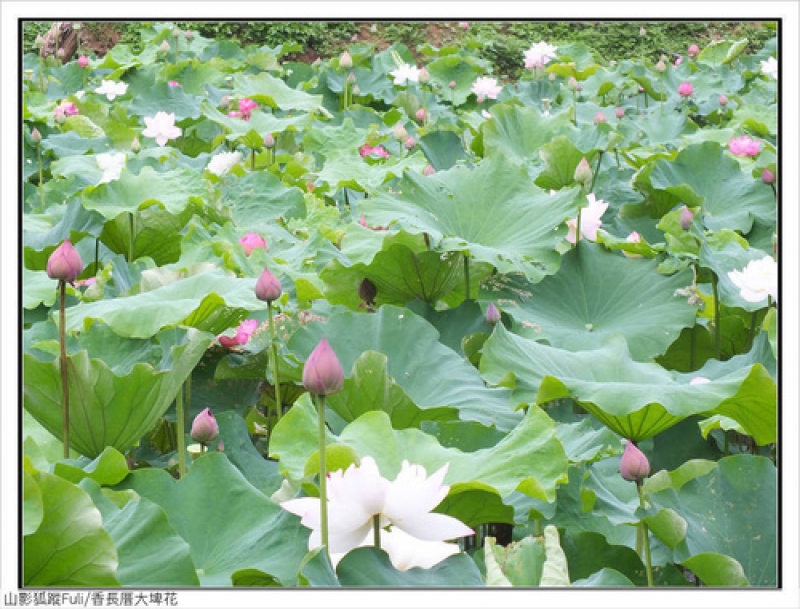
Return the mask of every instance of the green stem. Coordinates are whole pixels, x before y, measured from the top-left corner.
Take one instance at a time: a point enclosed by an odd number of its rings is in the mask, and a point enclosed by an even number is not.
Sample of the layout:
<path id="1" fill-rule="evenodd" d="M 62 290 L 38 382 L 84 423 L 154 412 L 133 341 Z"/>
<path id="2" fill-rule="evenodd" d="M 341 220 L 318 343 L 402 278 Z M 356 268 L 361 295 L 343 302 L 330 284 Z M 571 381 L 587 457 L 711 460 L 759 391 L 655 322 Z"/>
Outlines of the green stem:
<path id="1" fill-rule="evenodd" d="M 278 371 L 278 354 L 273 316 L 272 302 L 268 302 L 269 327 L 270 331 L 272 355 L 272 366 L 273 380 L 275 391 L 276 415 L 277 420 L 280 421 L 282 414 L 282 403 L 280 395 L 280 385 Z"/>
<path id="2" fill-rule="evenodd" d="M 63 455 L 65 459 L 69 459 L 69 433 L 70 429 L 68 371 L 67 366 L 66 341 L 66 282 L 60 279 L 58 285 L 60 298 L 59 311 L 59 329 L 60 351 L 60 367 L 62 386 L 62 395 L 63 417 L 62 425 L 63 443 Z"/>
<path id="3" fill-rule="evenodd" d="M 374 543 L 374 547 L 381 548 L 380 537 L 380 515 L 376 513 L 373 517 Z"/>
<path id="4" fill-rule="evenodd" d="M 182 384 L 176 396 L 176 413 L 177 417 L 176 424 L 177 446 L 178 454 L 179 474 L 182 479 L 187 472 L 185 437 L 186 421 L 186 415 L 184 401 L 184 388 Z"/>
<path id="5" fill-rule="evenodd" d="M 131 212 L 130 215 L 130 237 L 129 241 L 128 262 L 131 263 L 133 262 L 134 250 L 134 242 L 136 227 L 136 221 L 135 214 Z"/>
<path id="6" fill-rule="evenodd" d="M 714 334 L 715 356 L 717 360 L 721 360 L 721 339 L 720 316 L 720 308 L 718 286 L 718 280 L 716 274 L 712 274 L 712 284 L 714 303 Z"/>
<path id="7" fill-rule="evenodd" d="M 95 275 L 99 275 L 99 238 L 96 238 L 95 247 L 94 261 Z"/>
<path id="8" fill-rule="evenodd" d="M 746 351 L 750 351 L 753 345 L 757 323 L 757 316 L 758 312 L 754 311 L 751 315 L 751 322 L 748 334 L 747 348 Z"/>
<path id="9" fill-rule="evenodd" d="M 689 367 L 691 371 L 694 371 L 696 367 L 696 326 L 692 326 L 690 329 L 690 356 Z"/>
<path id="10" fill-rule="evenodd" d="M 255 168 L 255 149 L 251 149 L 251 170 L 254 170 Z"/>
<path id="11" fill-rule="evenodd" d="M 597 165 L 593 177 L 590 187 L 590 192 L 594 192 L 594 186 L 599 173 L 600 166 L 602 161 L 602 157 L 604 152 L 602 149 L 599 153 Z"/>
<path id="12" fill-rule="evenodd" d="M 325 395 L 316 395 L 318 411 L 319 470 L 320 492 L 320 508 L 321 536 L 322 544 L 325 548 L 326 552 L 329 552 L 328 521 L 327 490 L 326 449 L 325 436 L 326 429 L 325 422 Z"/>
<path id="13" fill-rule="evenodd" d="M 45 196 L 43 178 L 43 171 L 41 151 L 41 144 L 37 144 L 38 169 L 39 181 L 39 188 L 41 199 L 42 212 L 44 212 L 45 206 Z"/>
<path id="14" fill-rule="evenodd" d="M 470 296 L 470 283 L 469 260 L 469 254 L 465 252 L 464 257 L 464 268 L 465 286 L 465 290 L 466 294 L 465 296 L 465 300 L 469 300 Z"/>
<path id="15" fill-rule="evenodd" d="M 648 587 L 654 587 L 653 579 L 650 548 L 649 537 L 646 523 L 643 520 L 640 524 L 642 533 L 645 557 L 645 564 Z M 640 504 L 643 509 L 645 508 L 644 494 L 641 480 L 636 481 Z"/>

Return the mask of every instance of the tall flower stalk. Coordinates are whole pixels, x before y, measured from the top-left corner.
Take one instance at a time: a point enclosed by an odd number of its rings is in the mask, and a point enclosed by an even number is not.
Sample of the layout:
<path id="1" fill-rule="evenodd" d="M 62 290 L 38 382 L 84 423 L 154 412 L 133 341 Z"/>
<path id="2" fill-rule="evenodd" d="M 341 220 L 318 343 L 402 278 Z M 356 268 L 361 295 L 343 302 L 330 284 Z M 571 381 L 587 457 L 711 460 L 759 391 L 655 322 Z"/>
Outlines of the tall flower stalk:
<path id="1" fill-rule="evenodd" d="M 267 269 L 265 269 L 256 284 L 255 291 L 257 298 L 268 303 L 268 320 L 270 332 L 271 348 L 271 360 L 273 380 L 275 392 L 276 415 L 276 419 L 280 420 L 282 413 L 282 403 L 280 393 L 280 383 L 278 371 L 278 352 L 275 329 L 273 308 L 272 304 L 275 300 L 279 299 L 282 293 L 282 288 L 279 280 Z"/>
<path id="2" fill-rule="evenodd" d="M 176 396 L 176 430 L 179 474 L 182 479 L 187 473 L 186 448 L 185 442 L 186 430 L 186 412 L 184 402 L 184 389 L 182 384 Z"/>
<path id="3" fill-rule="evenodd" d="M 642 451 L 637 447 L 633 441 L 629 440 L 626 445 L 620 464 L 620 473 L 624 480 L 635 482 L 639 499 L 640 507 L 645 508 L 644 492 L 642 487 L 644 478 L 650 475 L 651 471 L 649 461 Z M 653 586 L 653 580 L 648 527 L 642 519 L 637 528 L 637 536 L 636 545 L 637 553 L 641 553 L 643 545 L 647 580 L 649 588 Z"/>

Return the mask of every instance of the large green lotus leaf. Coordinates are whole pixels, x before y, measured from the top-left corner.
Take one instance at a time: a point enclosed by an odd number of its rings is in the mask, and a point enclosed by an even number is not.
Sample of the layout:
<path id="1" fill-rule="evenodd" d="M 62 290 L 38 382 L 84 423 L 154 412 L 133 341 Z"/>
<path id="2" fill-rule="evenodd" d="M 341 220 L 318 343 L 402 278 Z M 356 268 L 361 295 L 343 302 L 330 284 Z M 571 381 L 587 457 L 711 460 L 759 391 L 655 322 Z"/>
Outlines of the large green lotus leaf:
<path id="1" fill-rule="evenodd" d="M 77 486 L 55 475 L 42 472 L 26 465 L 26 470 L 39 491 L 42 501 L 42 518 L 35 532 L 24 536 L 22 548 L 23 556 L 22 579 L 25 586 L 42 587 L 64 587 L 71 586 L 98 587 L 119 585 L 115 575 L 118 563 L 118 553 L 112 538 L 103 528 L 101 515 L 88 495 Z"/>
<path id="2" fill-rule="evenodd" d="M 545 164 L 545 168 L 534 181 L 539 188 L 559 190 L 564 187 L 576 185 L 576 181 L 574 177 L 575 170 L 585 155 L 566 136 L 558 136 L 541 146 L 539 153 Z"/>
<path id="3" fill-rule="evenodd" d="M 333 149 L 328 151 L 327 157 L 321 169 L 316 172 L 318 179 L 330 185 L 333 189 L 346 188 L 369 192 L 375 191 L 390 179 L 400 177 L 406 172 L 422 177 L 424 168 L 428 162 L 421 150 L 416 150 L 407 156 L 398 156 L 372 164 L 368 163 L 355 149 Z"/>
<path id="4" fill-rule="evenodd" d="M 422 465 L 431 474 L 446 464 L 450 464 L 445 480 L 451 487 L 451 497 L 466 491 L 478 490 L 505 497 L 518 490 L 530 496 L 549 502 L 555 498 L 555 486 L 566 479 L 567 458 L 555 432 L 555 423 L 539 408 L 532 406 L 523 421 L 495 446 L 467 453 L 455 448 L 444 448 L 431 436 L 417 429 L 393 430 L 388 414 L 381 412 L 368 412 L 346 427 L 337 437 L 329 433 L 325 443 L 352 449 L 359 457 L 373 456 L 384 478 L 394 479 L 399 472 L 403 460 Z M 316 437 L 317 413 L 309 398 L 304 395 L 276 426 L 270 448 L 272 455 L 279 457 L 281 470 L 294 479 L 300 479 L 316 467 L 318 443 Z"/>
<path id="5" fill-rule="evenodd" d="M 43 303 L 46 307 L 50 307 L 55 303 L 58 292 L 58 282 L 49 277 L 45 271 L 31 271 L 26 268 L 22 268 L 22 303 L 24 309 L 35 309 Z"/>
<path id="6" fill-rule="evenodd" d="M 306 212 L 303 193 L 297 188 L 285 186 L 279 178 L 268 172 L 251 172 L 242 177 L 225 181 L 221 186 L 223 199 L 231 211 L 231 216 L 239 230 L 257 232 L 268 224 L 273 223 L 279 218 L 291 219 L 304 217 Z"/>
<path id="7" fill-rule="evenodd" d="M 299 524 L 299 519 L 285 511 L 250 484 L 222 453 L 207 453 L 196 461 L 186 476 L 177 482 L 165 471 L 154 468 L 134 471 L 117 489 L 130 489 L 160 506 L 166 513 L 170 523 L 189 546 L 201 586 L 230 586 L 233 573 L 247 568 L 259 569 L 274 576 L 284 585 L 296 585 L 299 566 L 307 550 L 307 530 Z"/>
<path id="8" fill-rule="evenodd" d="M 761 259 L 769 255 L 765 252 L 754 248 L 744 248 L 740 243 L 732 241 L 717 247 L 711 247 L 707 242 L 700 247 L 699 258 L 701 265 L 711 269 L 718 278 L 719 299 L 722 304 L 731 307 L 738 307 L 751 312 L 763 309 L 767 304 L 767 297 L 760 302 L 750 302 L 741 297 L 739 287 L 735 285 L 728 275 L 729 272 L 736 270 L 740 271 L 752 261 Z"/>
<path id="9" fill-rule="evenodd" d="M 65 157 L 73 155 L 82 155 L 90 151 L 95 153 L 99 153 L 107 151 L 109 142 L 108 138 L 104 137 L 96 138 L 84 138 L 72 131 L 64 133 L 52 133 L 42 140 L 41 145 L 43 151 L 52 151 L 56 157 Z"/>
<path id="10" fill-rule="evenodd" d="M 170 523 L 164 510 L 152 501 L 142 497 L 137 497 L 127 502 L 121 507 L 106 495 L 117 492 L 102 488 L 93 480 L 84 480 L 79 484 L 89 495 L 102 516 L 104 529 L 108 532 L 117 547 L 120 562 L 116 572 L 119 582 L 124 586 L 144 587 L 165 586 L 169 587 L 184 586 L 198 586 L 199 582 L 187 543 L 181 538 Z"/>
<path id="11" fill-rule="evenodd" d="M 123 213 L 134 213 L 145 203 L 159 202 L 170 214 L 177 214 L 183 211 L 193 197 L 200 199 L 208 196 L 208 185 L 198 178 L 197 173 L 189 169 L 175 169 L 159 172 L 150 167 L 143 167 L 138 176 L 124 171 L 120 179 L 85 189 L 83 197 L 83 205 L 86 209 L 98 211 L 107 219 L 112 219 Z"/>
<path id="12" fill-rule="evenodd" d="M 520 166 L 538 165 L 539 149 L 558 135 L 566 135 L 576 130 L 565 113 L 550 117 L 543 116 L 537 108 L 532 107 L 524 108 L 507 104 L 494 106 L 492 110 L 493 119 L 484 123 L 482 129 L 484 153 L 486 157 L 497 157 L 508 163 Z M 498 180 L 495 184 L 502 185 L 503 180 Z M 500 215 L 495 216 L 499 219 Z"/>
<path id="13" fill-rule="evenodd" d="M 467 160 L 468 156 L 463 147 L 463 143 L 458 134 L 452 131 L 446 131 L 442 130 L 429 133 L 420 138 L 418 144 L 425 154 L 431 165 L 436 171 L 446 170 L 457 164 L 458 162 Z"/>
<path id="14" fill-rule="evenodd" d="M 69 350 L 70 446 L 89 458 L 98 457 L 108 446 L 124 453 L 152 428 L 174 400 L 178 390 L 202 356 L 211 340 L 211 336 L 190 328 L 166 330 L 147 340 L 127 339 L 115 334 L 105 325 L 96 322 L 74 342 Z M 62 437 L 62 385 L 56 340 L 34 344 L 23 356 L 24 407 L 54 436 Z"/>
<path id="15" fill-rule="evenodd" d="M 580 191 L 576 188 L 549 194 L 533 185 L 525 170 L 498 158 L 484 162 L 473 169 L 460 166 L 428 176 L 407 173 L 396 187 L 394 195 L 382 193 L 375 198 L 363 202 L 360 207 L 370 225 L 387 225 L 395 222 L 397 227 L 412 233 L 427 233 L 438 251 L 467 251 L 475 260 L 491 264 L 501 272 L 521 271 L 534 283 L 559 269 L 560 259 L 555 247 L 566 235 L 565 220 L 577 214 L 575 199 Z"/>
<path id="16" fill-rule="evenodd" d="M 558 398 L 571 397 L 618 434 L 636 441 L 647 439 L 690 416 L 704 413 L 725 415 L 737 420 L 759 443 L 774 442 L 776 435 L 777 399 L 772 379 L 761 364 L 742 366 L 737 362 L 724 366 L 713 366 L 711 362 L 695 373 L 683 374 L 671 372 L 654 363 L 635 362 L 631 357 L 623 338 L 614 336 L 603 348 L 578 352 L 552 347 L 510 333 L 499 324 L 484 346 L 480 367 L 482 376 L 492 384 L 512 385 L 517 401 L 535 401 L 539 405 Z M 689 384 L 695 376 L 706 377 L 713 382 L 702 384 Z"/>
<path id="17" fill-rule="evenodd" d="M 206 100 L 200 105 L 204 117 L 225 128 L 228 133 L 226 139 L 233 142 L 253 131 L 260 133 L 280 133 L 284 131 L 295 131 L 309 128 L 313 122 L 310 114 L 303 113 L 293 116 L 279 117 L 273 114 L 255 110 L 248 121 L 238 118 L 229 117 L 221 112 Z"/>
<path id="18" fill-rule="evenodd" d="M 44 517 L 44 503 L 41 489 L 32 475 L 27 469 L 23 469 L 23 496 L 22 529 L 23 535 L 27 536 L 35 532 L 39 527 Z M 30 462 L 26 458 L 26 463 Z"/>
<path id="19" fill-rule="evenodd" d="M 745 234 L 750 231 L 756 217 L 768 223 L 774 223 L 776 219 L 775 195 L 759 181 L 740 169 L 739 163 L 713 141 L 688 146 L 672 161 L 658 160 L 649 176 L 652 187 L 658 191 L 664 191 L 677 196 L 690 207 L 702 206 L 703 222 L 708 229 L 715 230 L 726 228 L 737 230 Z"/>
<path id="20" fill-rule="evenodd" d="M 135 96 L 128 108 L 128 113 L 132 115 L 153 117 L 159 112 L 174 113 L 176 122 L 182 121 L 187 118 L 196 119 L 201 116 L 201 97 L 195 95 L 187 94 L 182 86 L 170 86 L 165 82 L 151 82 L 148 86 L 141 89 Z"/>
<path id="21" fill-rule="evenodd" d="M 175 281 L 135 295 L 90 303 L 83 303 L 71 308 L 67 317 L 67 330 L 71 332 L 82 331 L 94 320 L 102 320 L 116 333 L 122 337 L 143 338 L 152 336 L 165 327 L 181 324 L 194 327 L 216 334 L 224 331 L 242 319 L 248 312 L 266 308 L 266 304 L 256 298 L 254 290 L 256 278 L 237 278 L 215 270 Z"/>
<path id="22" fill-rule="evenodd" d="M 470 57 L 458 55 L 446 55 L 431 61 L 426 67 L 431 77 L 431 81 L 439 84 L 442 88 L 444 99 L 451 102 L 455 106 L 460 106 L 464 104 L 471 93 L 471 89 L 477 77 L 484 74 L 484 69 Z M 455 88 L 450 88 L 451 81 L 456 83 Z"/>
<path id="23" fill-rule="evenodd" d="M 234 75 L 233 81 L 234 95 L 238 98 L 250 97 L 255 101 L 285 111 L 297 110 L 312 113 L 318 111 L 322 105 L 322 96 L 310 94 L 300 90 L 291 88 L 282 80 L 273 76 L 266 72 L 261 72 L 257 74 L 247 74 L 239 72 Z"/>
<path id="24" fill-rule="evenodd" d="M 471 558 L 463 553 L 452 556 L 428 569 L 416 567 L 402 572 L 395 569 L 384 551 L 373 547 L 363 547 L 349 552 L 338 564 L 336 570 L 341 585 L 349 587 L 389 587 L 393 588 L 408 587 L 478 587 L 484 585 L 483 579 L 477 566 Z"/>
<path id="25" fill-rule="evenodd" d="M 484 293 L 501 302 L 501 308 L 515 320 L 515 331 L 522 335 L 548 341 L 552 346 L 572 350 L 586 350 L 602 345 L 612 336 L 620 335 L 625 338 L 632 356 L 637 361 L 648 360 L 665 352 L 671 343 L 675 341 L 683 328 L 695 325 L 696 308 L 674 292 L 692 284 L 693 277 L 689 269 L 669 277 L 657 273 L 657 260 L 631 259 L 609 251 L 602 246 L 583 241 L 562 257 L 562 265 L 558 272 L 533 285 L 518 277 L 497 278 Z M 503 285 L 510 282 L 510 286 L 503 289 Z"/>
<path id="26" fill-rule="evenodd" d="M 657 511 L 672 510 L 685 522 L 685 534 L 675 548 L 675 561 L 682 564 L 693 561 L 692 570 L 706 583 L 712 585 L 734 585 L 777 586 L 777 471 L 770 459 L 752 455 L 736 455 L 720 459 L 707 473 L 648 495 L 649 500 Z M 664 521 L 649 521 L 652 532 L 661 537 L 669 537 L 675 524 Z M 741 565 L 742 573 L 737 574 L 725 557 L 732 558 Z"/>
<path id="27" fill-rule="evenodd" d="M 125 456 L 112 447 L 107 447 L 95 459 L 91 460 L 86 457 L 81 457 L 74 461 L 62 460 L 54 465 L 53 473 L 76 484 L 85 478 L 89 478 L 102 485 L 113 485 L 118 483 L 128 475 L 129 469 Z"/>
<path id="28" fill-rule="evenodd" d="M 437 310 L 427 303 L 420 301 L 408 302 L 408 308 L 425 319 L 439 331 L 441 342 L 457 353 L 465 355 L 465 342 L 474 337 L 477 341 L 481 336 L 485 338 L 491 333 L 492 326 L 486 319 L 485 313 L 478 302 L 471 300 L 464 300 L 457 307 L 441 310 Z"/>
<path id="29" fill-rule="evenodd" d="M 345 371 L 351 371 L 355 362 L 365 351 L 377 351 L 387 356 L 387 372 L 421 410 L 444 407 L 458 409 L 460 419 L 474 421 L 506 431 L 514 428 L 522 416 L 513 410 L 509 392 L 504 389 L 487 389 L 476 370 L 464 359 L 438 341 L 438 332 L 426 321 L 409 310 L 385 304 L 374 314 L 358 313 L 337 309 L 326 322 L 307 325 L 295 333 L 288 342 L 288 349 L 304 361 L 325 335 Z"/>

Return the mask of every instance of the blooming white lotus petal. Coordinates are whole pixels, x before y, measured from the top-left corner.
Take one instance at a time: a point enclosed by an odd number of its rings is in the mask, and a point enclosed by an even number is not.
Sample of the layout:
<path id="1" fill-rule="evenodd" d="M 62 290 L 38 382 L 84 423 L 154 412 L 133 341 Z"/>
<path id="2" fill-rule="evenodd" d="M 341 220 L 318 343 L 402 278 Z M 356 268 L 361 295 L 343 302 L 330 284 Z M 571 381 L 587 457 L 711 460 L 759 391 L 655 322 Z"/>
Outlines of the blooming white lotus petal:
<path id="1" fill-rule="evenodd" d="M 386 491 L 391 483 L 380 475 L 377 465 L 372 457 L 364 457 L 358 467 L 353 464 L 343 474 L 339 471 L 330 473 L 328 483 L 328 494 L 329 502 L 340 502 L 344 503 L 355 502 L 359 503 L 363 510 L 371 515 L 381 513 L 384 507 Z"/>
<path id="2" fill-rule="evenodd" d="M 777 264 L 773 258 L 767 255 L 761 259 L 750 261 L 741 271 L 735 270 L 728 273 L 728 277 L 740 290 L 740 296 L 749 302 L 760 302 L 770 297 L 776 302 L 778 298 L 778 269 Z"/>
<path id="3" fill-rule="evenodd" d="M 581 233 L 588 241 L 596 241 L 597 235 L 597 231 L 602 224 L 601 218 L 608 207 L 609 203 L 596 198 L 594 194 L 591 193 L 587 195 L 588 206 L 581 208 Z M 567 221 L 569 231 L 566 238 L 569 242 L 574 244 L 576 242 L 577 220 L 572 219 Z"/>
<path id="4" fill-rule="evenodd" d="M 444 499 L 449 491 L 449 487 L 442 484 L 448 468 L 448 463 L 428 478 L 425 468 L 419 465 L 412 465 L 403 460 L 401 471 L 386 493 L 386 500 L 383 512 L 391 521 L 398 524 L 407 519 L 430 512 L 434 508 Z"/>
<path id="5" fill-rule="evenodd" d="M 525 68 L 528 69 L 541 68 L 553 58 L 556 56 L 557 47 L 546 43 L 543 41 L 532 46 L 531 48 L 524 52 L 525 62 Z"/>
<path id="6" fill-rule="evenodd" d="M 422 514 L 416 514 L 401 520 L 393 520 L 393 530 L 399 529 L 408 534 L 418 539 L 428 541 L 441 541 L 474 535 L 474 531 L 456 518 L 438 513 L 426 513 Z"/>
<path id="7" fill-rule="evenodd" d="M 394 78 L 393 84 L 403 84 L 408 81 L 415 82 L 419 82 L 419 74 L 420 70 L 415 66 L 403 63 L 396 70 L 389 72 Z"/>
<path id="8" fill-rule="evenodd" d="M 471 92 L 477 96 L 492 99 L 497 99 L 503 88 L 502 86 L 497 84 L 497 79 L 490 77 L 478 77 L 471 88 Z"/>
<path id="9" fill-rule="evenodd" d="M 771 77 L 776 80 L 778 79 L 778 61 L 774 57 L 770 57 L 765 61 L 761 61 L 761 71 L 762 73 Z"/>
<path id="10" fill-rule="evenodd" d="M 301 524 L 306 527 L 315 529 L 320 527 L 320 510 L 319 506 L 320 502 L 319 498 L 313 497 L 303 497 L 305 498 L 293 499 L 287 501 L 281 502 L 280 505 L 283 509 L 301 517 Z"/>
<path id="11" fill-rule="evenodd" d="M 151 137 L 155 139 L 159 146 L 164 146 L 169 139 L 174 139 L 180 136 L 182 132 L 180 128 L 175 126 L 175 114 L 158 111 L 154 117 L 144 117 L 144 121 L 147 127 L 142 133 L 145 137 Z"/>
<path id="12" fill-rule="evenodd" d="M 99 168 L 104 172 L 99 184 L 106 183 L 120 178 L 122 168 L 125 166 L 126 158 L 126 153 L 121 153 L 109 152 L 96 155 L 96 162 Z"/>
<path id="13" fill-rule="evenodd" d="M 392 564 L 397 570 L 402 571 L 417 567 L 428 569 L 450 556 L 457 554 L 461 551 L 458 545 L 439 541 L 423 541 L 407 534 L 394 527 L 391 531 L 385 531 L 381 533 L 381 548 L 386 551 Z"/>
<path id="14" fill-rule="evenodd" d="M 227 173 L 237 164 L 242 160 L 242 154 L 238 150 L 233 152 L 224 152 L 213 156 L 207 167 L 210 172 L 218 176 L 221 176 Z"/>
<path id="15" fill-rule="evenodd" d="M 101 80 L 101 86 L 95 89 L 95 92 L 99 94 L 105 94 L 108 100 L 110 101 L 114 100 L 117 95 L 124 95 L 128 88 L 128 84 L 123 82 L 116 82 L 109 80 Z"/>

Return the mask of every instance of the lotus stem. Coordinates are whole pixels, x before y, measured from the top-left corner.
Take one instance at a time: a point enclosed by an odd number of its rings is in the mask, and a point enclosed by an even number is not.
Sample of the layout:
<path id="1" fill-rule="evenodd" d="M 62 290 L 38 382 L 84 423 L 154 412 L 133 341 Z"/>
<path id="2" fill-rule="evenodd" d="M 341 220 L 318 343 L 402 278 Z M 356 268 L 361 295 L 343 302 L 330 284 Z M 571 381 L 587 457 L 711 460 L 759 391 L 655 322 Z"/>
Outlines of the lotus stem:
<path id="1" fill-rule="evenodd" d="M 326 450 L 325 433 L 326 429 L 325 422 L 325 395 L 316 395 L 317 406 L 318 410 L 319 456 L 320 505 L 321 537 L 322 544 L 325 548 L 325 551 L 329 553 L 328 518 L 327 493 L 327 480 L 326 459 L 325 448 Z"/>
<path id="2" fill-rule="evenodd" d="M 689 367 L 690 371 L 694 371 L 696 367 L 696 325 L 690 328 L 690 356 Z"/>
<path id="3" fill-rule="evenodd" d="M 746 352 L 752 348 L 755 336 L 755 332 L 757 323 L 757 318 L 758 312 L 754 310 L 751 314 L 751 322 L 750 327 L 748 333 L 748 339 Z"/>
<path id="4" fill-rule="evenodd" d="M 280 421 L 282 414 L 282 403 L 280 395 L 280 384 L 278 370 L 278 353 L 276 340 L 276 336 L 273 317 L 272 302 L 268 300 L 268 307 L 269 325 L 271 341 L 272 358 L 272 366 L 273 380 L 275 392 L 276 414 L 277 421 Z"/>
<path id="5" fill-rule="evenodd" d="M 70 446 L 69 437 L 70 426 L 69 405 L 69 391 L 66 346 L 66 282 L 63 280 L 59 280 L 59 330 L 60 352 L 60 367 L 62 386 L 62 394 L 63 416 L 62 428 L 63 440 L 63 455 L 65 459 L 69 459 L 69 450 Z"/>
<path id="6" fill-rule="evenodd" d="M 374 547 L 379 548 L 381 547 L 380 538 L 380 515 L 377 514 L 373 516 L 374 543 Z"/>
<path id="7" fill-rule="evenodd" d="M 643 520 L 640 525 L 644 548 L 646 574 L 648 587 L 654 587 L 653 579 L 650 548 L 648 529 L 646 524 Z M 643 509 L 645 508 L 644 493 L 641 479 L 636 481 L 640 505 Z"/>
<path id="8" fill-rule="evenodd" d="M 469 261 L 469 254 L 468 252 L 464 254 L 464 266 L 465 288 L 465 300 L 469 300 L 470 296 L 470 284 Z"/>
<path id="9" fill-rule="evenodd" d="M 255 154 L 255 149 L 251 149 L 251 170 L 255 170 L 255 159 L 256 161 Z"/>
<path id="10" fill-rule="evenodd" d="M 712 286 L 714 302 L 714 334 L 715 356 L 717 360 L 721 360 L 721 339 L 720 316 L 720 309 L 718 285 L 718 280 L 716 274 L 712 274 Z"/>
<path id="11" fill-rule="evenodd" d="M 130 234 L 128 256 L 128 262 L 132 263 L 134 259 L 134 239 L 136 228 L 136 220 L 135 215 L 132 211 L 130 214 Z"/>
<path id="12" fill-rule="evenodd" d="M 186 415 L 184 401 L 184 388 L 182 384 L 176 396 L 176 413 L 177 417 L 176 424 L 179 475 L 182 479 L 186 475 L 187 470 L 185 438 L 186 422 Z"/>
<path id="13" fill-rule="evenodd" d="M 597 177 L 598 177 L 604 151 L 602 149 L 599 153 L 598 159 L 597 166 L 594 173 L 590 187 L 590 193 L 594 191 L 594 188 Z"/>
<path id="14" fill-rule="evenodd" d="M 45 200 L 44 184 L 43 179 L 43 169 L 41 149 L 41 143 L 38 143 L 37 146 L 38 170 L 39 184 L 39 188 L 41 199 L 42 212 L 44 212 L 46 203 Z"/>

